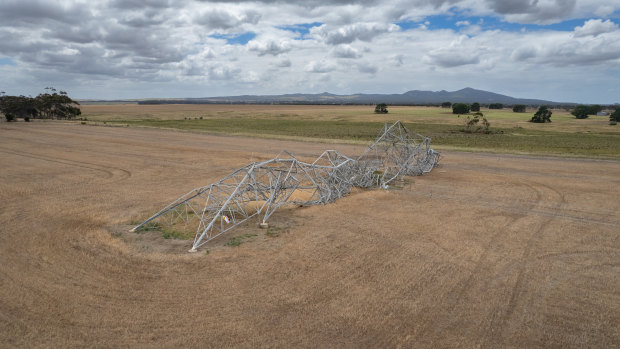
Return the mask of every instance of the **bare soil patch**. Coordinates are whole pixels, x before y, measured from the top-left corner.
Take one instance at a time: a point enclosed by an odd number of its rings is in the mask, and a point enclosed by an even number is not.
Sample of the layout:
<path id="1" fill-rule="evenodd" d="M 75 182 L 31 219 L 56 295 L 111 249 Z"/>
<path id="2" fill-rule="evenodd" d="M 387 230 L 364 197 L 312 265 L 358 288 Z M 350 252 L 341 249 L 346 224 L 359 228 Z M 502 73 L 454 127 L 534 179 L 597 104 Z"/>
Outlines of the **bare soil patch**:
<path id="1" fill-rule="evenodd" d="M 128 233 L 129 222 L 149 215 L 191 189 L 215 181 L 252 159 L 270 158 L 283 149 L 310 159 L 329 147 L 347 154 L 359 154 L 358 146 L 215 136 L 150 129 L 99 127 L 56 123 L 0 124 L 0 343 L 5 347 L 132 346 L 195 347 L 253 346 L 308 347 L 620 347 L 620 162 L 446 152 L 439 167 L 427 176 L 413 178 L 400 190 L 358 191 L 330 205 L 278 211 L 270 223 L 279 230 L 261 230 L 252 222 L 194 254 L 185 253 L 190 241 L 166 239 L 156 233 Z M 243 237 L 239 246 L 226 245 L 233 236 Z"/>

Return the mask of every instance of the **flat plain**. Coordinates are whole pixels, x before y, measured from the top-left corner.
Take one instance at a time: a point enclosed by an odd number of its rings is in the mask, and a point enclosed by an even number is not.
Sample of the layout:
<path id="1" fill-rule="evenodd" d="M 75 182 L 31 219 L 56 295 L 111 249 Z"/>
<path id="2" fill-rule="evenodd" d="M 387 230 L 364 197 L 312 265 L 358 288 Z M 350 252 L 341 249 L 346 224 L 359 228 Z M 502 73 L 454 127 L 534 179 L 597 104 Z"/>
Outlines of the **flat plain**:
<path id="1" fill-rule="evenodd" d="M 444 151 L 440 165 L 426 176 L 408 178 L 400 190 L 358 190 L 330 205 L 280 210 L 272 218 L 272 231 L 257 229 L 255 220 L 209 244 L 197 253 L 189 254 L 190 241 L 167 239 L 157 233 L 129 233 L 130 222 L 146 217 L 193 188 L 213 182 L 249 161 L 270 158 L 284 148 L 304 159 L 312 159 L 328 147 L 353 156 L 364 150 L 362 145 L 229 136 L 148 128 L 91 126 L 78 123 L 0 123 L 0 344 L 5 347 L 57 347 L 80 346 L 119 347 L 455 347 L 620 347 L 620 161 Z M 243 242 L 238 247 L 227 244 L 235 236 Z M 563 133 L 574 127 L 569 120 Z"/>
<path id="2" fill-rule="evenodd" d="M 554 108 L 551 123 L 539 124 L 528 122 L 536 110 L 528 109 L 526 113 L 515 113 L 508 109 L 497 110 L 481 109 L 491 125 L 490 134 L 468 133 L 462 132 L 468 115 L 454 115 L 450 108 L 410 106 L 389 106 L 389 114 L 374 114 L 374 106 L 320 105 L 126 105 L 83 105 L 83 116 L 88 119 L 87 124 L 100 124 L 171 129 L 212 134 L 230 134 L 264 138 L 365 144 L 375 138 L 378 130 L 383 127 L 383 123 L 392 123 L 399 119 L 410 129 L 431 138 L 436 148 L 446 150 L 461 150 L 526 154 L 530 153 L 560 156 L 595 158 L 620 159 L 620 127 L 609 125 L 609 118 L 592 116 L 588 119 L 578 120 L 567 111 Z"/>

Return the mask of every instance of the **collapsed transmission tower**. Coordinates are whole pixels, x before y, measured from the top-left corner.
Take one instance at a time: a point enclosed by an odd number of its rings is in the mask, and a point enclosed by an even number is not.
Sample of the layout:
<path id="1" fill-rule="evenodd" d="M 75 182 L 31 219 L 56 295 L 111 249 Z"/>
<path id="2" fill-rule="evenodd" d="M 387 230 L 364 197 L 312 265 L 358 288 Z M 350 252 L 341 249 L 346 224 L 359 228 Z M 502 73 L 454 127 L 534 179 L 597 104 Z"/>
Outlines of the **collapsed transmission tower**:
<path id="1" fill-rule="evenodd" d="M 254 216 L 262 215 L 262 225 L 266 225 L 266 222 L 277 209 L 288 204 L 307 206 L 329 203 L 349 193 L 352 187 L 360 187 L 365 188 L 376 187 L 388 188 L 388 184 L 405 175 L 415 176 L 430 172 L 439 161 L 439 153 L 430 148 L 430 138 L 411 132 L 399 121 L 392 125 L 386 124 L 377 139 L 358 158 L 351 158 L 332 150 L 325 151 L 312 163 L 303 162 L 297 159 L 289 152 L 283 151 L 274 158 L 269 160 L 251 163 L 234 171 L 216 183 L 194 189 L 179 198 L 131 230 L 135 231 L 155 221 L 160 225 L 176 226 L 180 224 L 186 227 L 196 226 L 196 232 L 190 252 L 194 252 L 201 246 L 218 236 L 234 228 Z"/>

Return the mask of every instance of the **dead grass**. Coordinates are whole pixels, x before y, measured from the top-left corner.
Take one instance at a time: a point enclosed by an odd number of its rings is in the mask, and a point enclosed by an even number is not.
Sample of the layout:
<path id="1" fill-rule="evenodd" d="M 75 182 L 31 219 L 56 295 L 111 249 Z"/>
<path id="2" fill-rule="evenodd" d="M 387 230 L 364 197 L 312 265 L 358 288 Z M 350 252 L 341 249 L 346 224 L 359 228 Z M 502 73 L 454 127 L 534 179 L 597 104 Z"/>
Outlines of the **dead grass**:
<path id="1" fill-rule="evenodd" d="M 185 253 L 191 242 L 163 238 L 161 233 L 132 234 L 118 227 L 150 214 L 196 186 L 209 184 L 252 159 L 271 157 L 283 148 L 307 158 L 324 151 L 325 144 L 204 135 L 148 129 L 95 127 L 56 123 L 0 124 L 0 343 L 6 347 L 231 347 L 606 347 L 620 347 L 620 243 L 617 236 L 620 228 L 620 162 L 445 152 L 441 167 L 398 190 L 357 191 L 333 204 L 277 212 L 272 227 L 282 227 L 274 237 L 251 222 L 233 234 L 257 234 L 236 247 L 225 246 L 231 234 L 195 254 Z M 350 145 L 332 145 L 345 154 L 357 154 L 361 148 Z"/>
<path id="2" fill-rule="evenodd" d="M 183 104 L 179 105 L 149 105 L 124 104 L 120 105 L 82 105 L 83 116 L 95 121 L 134 120 L 164 120 L 204 119 L 259 119 L 336 121 L 347 122 L 388 122 L 396 120 L 411 123 L 423 123 L 456 125 L 461 126 L 465 121 L 452 113 L 451 109 L 436 107 L 398 106 L 389 106 L 389 114 L 374 114 L 374 106 L 322 105 L 228 105 L 224 104 L 202 105 Z M 620 127 L 610 127 L 608 117 L 592 117 L 579 121 L 567 111 L 554 109 L 550 124 L 537 124 L 528 122 L 536 110 L 530 109 L 525 113 L 515 113 L 508 109 L 500 110 L 481 110 L 493 126 L 503 128 L 521 127 L 527 129 L 577 133 L 596 133 L 620 135 Z"/>
<path id="3" fill-rule="evenodd" d="M 524 154 L 540 154 L 575 157 L 592 157 L 612 159 L 620 159 L 620 154 L 617 150 L 620 146 L 620 127 L 609 126 L 607 118 L 595 117 L 581 121 L 562 110 L 555 110 L 552 124 L 535 124 L 528 121 L 533 113 L 514 113 L 510 110 L 482 110 L 491 124 L 491 134 L 469 134 L 462 132 L 466 118 L 451 113 L 451 109 L 432 107 L 390 107 L 390 114 L 375 114 L 370 106 L 238 105 L 124 105 L 88 106 L 84 106 L 84 116 L 89 119 L 88 124 L 102 124 L 138 127 L 150 127 L 216 134 L 238 135 L 276 139 L 287 139 L 328 142 L 349 142 L 363 144 L 373 139 L 385 122 L 403 121 L 410 129 L 431 138 L 436 149 L 496 152 Z"/>

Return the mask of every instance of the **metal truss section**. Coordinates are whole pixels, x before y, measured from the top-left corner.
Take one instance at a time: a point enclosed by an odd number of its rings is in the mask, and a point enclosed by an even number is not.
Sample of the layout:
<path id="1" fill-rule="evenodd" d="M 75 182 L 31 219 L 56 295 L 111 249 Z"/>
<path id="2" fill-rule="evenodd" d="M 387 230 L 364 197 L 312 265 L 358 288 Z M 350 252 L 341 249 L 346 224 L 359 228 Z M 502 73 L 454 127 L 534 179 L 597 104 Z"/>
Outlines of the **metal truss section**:
<path id="1" fill-rule="evenodd" d="M 266 161 L 251 163 L 234 171 L 216 183 L 191 190 L 131 230 L 148 228 L 149 224 L 156 223 L 161 226 L 189 228 L 196 227 L 195 237 L 190 252 L 195 252 L 198 248 L 211 240 L 255 216 L 262 215 L 262 224 L 266 222 L 277 209 L 288 204 L 306 206 L 329 203 L 349 193 L 353 187 L 379 187 L 388 188 L 388 184 L 398 178 L 407 175 L 420 175 L 431 171 L 439 159 L 439 154 L 430 148 L 430 139 L 411 132 L 399 121 L 391 125 L 386 124 L 382 132 L 372 145 L 361 155 L 354 159 L 333 150 L 324 151 L 313 163 L 302 162 L 287 151 L 283 151 L 274 158 Z"/>
<path id="2" fill-rule="evenodd" d="M 369 167 L 374 167 L 379 175 L 379 184 L 384 187 L 389 183 L 401 176 L 407 175 L 412 176 L 421 175 L 430 172 L 439 160 L 439 153 L 430 148 L 431 139 L 423 136 L 419 134 L 410 132 L 399 120 L 397 122 L 391 125 L 385 124 L 383 131 L 373 144 L 369 146 L 365 152 L 357 158 L 357 161 Z"/>

